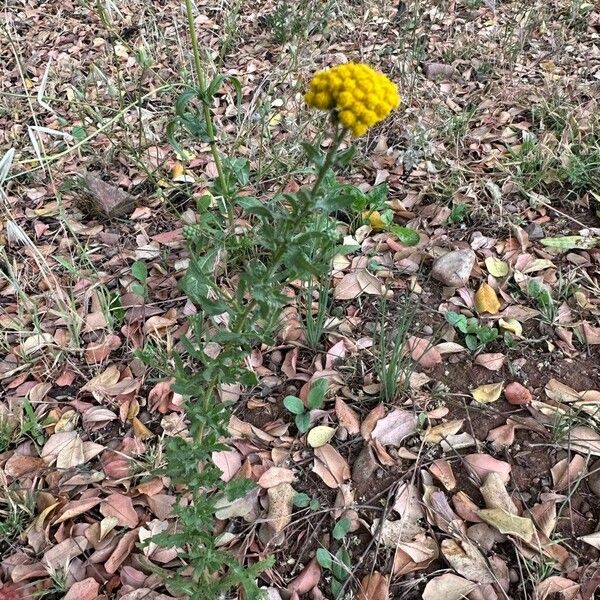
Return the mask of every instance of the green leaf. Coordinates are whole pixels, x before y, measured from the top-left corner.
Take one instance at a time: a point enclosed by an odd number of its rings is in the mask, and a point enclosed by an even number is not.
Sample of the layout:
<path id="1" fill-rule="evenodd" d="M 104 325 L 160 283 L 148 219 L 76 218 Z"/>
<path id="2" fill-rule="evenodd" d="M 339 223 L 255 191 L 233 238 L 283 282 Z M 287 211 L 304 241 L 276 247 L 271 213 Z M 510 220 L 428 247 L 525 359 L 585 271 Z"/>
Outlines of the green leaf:
<path id="1" fill-rule="evenodd" d="M 142 283 L 146 283 L 148 275 L 148 270 L 146 264 L 140 260 L 136 260 L 132 265 L 131 269 L 133 277 Z"/>
<path id="2" fill-rule="evenodd" d="M 286 409 L 291 413 L 295 415 L 299 415 L 305 413 L 305 407 L 301 399 L 295 396 L 291 396 L 284 397 L 283 403 Z"/>
<path id="3" fill-rule="evenodd" d="M 336 553 L 335 557 L 336 559 L 333 563 L 331 570 L 335 578 L 340 581 L 345 581 L 349 575 L 351 570 L 351 558 L 345 546 L 341 546 Z"/>
<path id="4" fill-rule="evenodd" d="M 316 557 L 317 561 L 322 568 L 330 570 L 332 566 L 333 562 L 333 557 L 329 551 L 323 548 L 319 548 L 316 552 Z"/>
<path id="5" fill-rule="evenodd" d="M 465 342 L 469 350 L 474 351 L 479 347 L 479 342 L 476 336 L 472 334 L 467 334 L 465 338 Z"/>
<path id="6" fill-rule="evenodd" d="M 453 311 L 449 311 L 445 314 L 445 318 L 448 323 L 463 333 L 467 333 L 467 327 L 468 325 L 466 316 Z"/>
<path id="7" fill-rule="evenodd" d="M 332 595 L 334 600 L 338 600 L 341 598 L 342 592 L 344 588 L 344 584 L 338 580 L 334 578 L 332 578 L 330 583 L 330 587 Z"/>
<path id="8" fill-rule="evenodd" d="M 347 534 L 350 530 L 351 525 L 351 521 L 346 517 L 344 517 L 338 521 L 335 526 L 332 533 L 334 539 L 339 540 L 343 539 Z"/>
<path id="9" fill-rule="evenodd" d="M 389 189 L 387 183 L 382 183 L 372 188 L 367 194 L 372 211 L 373 210 L 378 210 L 384 207 L 388 197 Z"/>
<path id="10" fill-rule="evenodd" d="M 319 510 L 320 506 L 320 504 L 319 500 L 315 499 L 312 499 L 310 503 L 309 507 L 312 511 L 316 511 Z"/>
<path id="11" fill-rule="evenodd" d="M 329 384 L 328 380 L 325 378 L 320 378 L 313 383 L 308 394 L 307 399 L 307 404 L 310 410 L 311 409 L 321 408 L 325 394 L 326 394 Z"/>
<path id="12" fill-rule="evenodd" d="M 560 236 L 562 237 L 544 238 L 540 240 L 541 244 L 547 247 L 563 250 L 578 249 L 589 249 L 595 247 L 600 240 L 600 238 L 596 238 L 579 236 Z"/>
<path id="13" fill-rule="evenodd" d="M 311 502 L 311 497 L 304 493 L 297 493 L 293 498 L 293 502 L 294 506 L 301 508 L 305 508 L 309 506 Z"/>
<path id="14" fill-rule="evenodd" d="M 304 433 L 309 429 L 310 425 L 310 413 L 306 412 L 301 414 L 296 415 L 295 422 L 299 432 Z"/>
<path id="15" fill-rule="evenodd" d="M 388 228 L 399 240 L 403 244 L 407 246 L 414 246 L 418 244 L 420 240 L 420 236 L 418 232 L 411 228 L 406 227 L 393 224 L 389 224 Z"/>
<path id="16" fill-rule="evenodd" d="M 88 136 L 87 132 L 85 128 L 81 126 L 74 126 L 71 131 L 71 136 L 72 134 L 73 138 L 79 142 L 83 141 Z"/>

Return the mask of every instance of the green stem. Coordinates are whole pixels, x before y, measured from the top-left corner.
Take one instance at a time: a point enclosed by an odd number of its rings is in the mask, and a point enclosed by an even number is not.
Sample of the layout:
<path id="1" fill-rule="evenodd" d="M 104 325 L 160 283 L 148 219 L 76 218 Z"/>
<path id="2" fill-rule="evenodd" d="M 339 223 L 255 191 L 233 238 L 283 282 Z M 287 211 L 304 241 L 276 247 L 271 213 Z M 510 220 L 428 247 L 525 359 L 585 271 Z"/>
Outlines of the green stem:
<path id="1" fill-rule="evenodd" d="M 203 116 L 209 140 L 209 144 L 211 153 L 216 166 L 217 173 L 223 195 L 224 204 L 226 208 L 229 227 L 233 230 L 234 226 L 234 217 L 229 195 L 229 191 L 226 178 L 224 173 L 222 161 L 218 150 L 213 122 L 209 104 L 205 101 L 203 97 L 207 87 L 205 75 L 199 48 L 198 39 L 193 17 L 193 7 L 192 0 L 185 0 L 188 29 L 192 46 L 195 70 L 198 82 L 200 94 L 202 100 Z"/>

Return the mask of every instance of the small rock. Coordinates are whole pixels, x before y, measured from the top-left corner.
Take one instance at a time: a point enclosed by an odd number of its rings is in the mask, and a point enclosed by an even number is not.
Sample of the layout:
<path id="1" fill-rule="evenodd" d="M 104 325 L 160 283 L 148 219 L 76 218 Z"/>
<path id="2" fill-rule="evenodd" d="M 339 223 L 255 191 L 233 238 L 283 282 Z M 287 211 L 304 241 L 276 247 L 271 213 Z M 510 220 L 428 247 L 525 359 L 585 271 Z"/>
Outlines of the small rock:
<path id="1" fill-rule="evenodd" d="M 517 382 L 513 382 L 506 386 L 504 393 L 507 400 L 510 404 L 517 405 L 522 405 L 529 404 L 532 399 L 532 395 L 530 391 L 524 386 Z"/>
<path id="2" fill-rule="evenodd" d="M 446 80 L 458 78 L 459 74 L 455 67 L 451 65 L 440 63 L 424 63 L 422 67 L 426 78 L 430 80 Z"/>
<path id="3" fill-rule="evenodd" d="M 440 257 L 435 260 L 432 269 L 432 277 L 449 287 L 462 287 L 467 284 L 476 259 L 475 253 L 470 249 L 452 251 Z"/>
<path id="4" fill-rule="evenodd" d="M 515 583 L 519 582 L 521 578 L 520 577 L 519 573 L 514 569 L 509 569 L 509 579 L 511 583 Z"/>
<path id="5" fill-rule="evenodd" d="M 538 223 L 532 222 L 527 226 L 526 231 L 529 236 L 530 240 L 538 240 L 544 238 L 545 236 L 544 232 L 542 228 Z"/>

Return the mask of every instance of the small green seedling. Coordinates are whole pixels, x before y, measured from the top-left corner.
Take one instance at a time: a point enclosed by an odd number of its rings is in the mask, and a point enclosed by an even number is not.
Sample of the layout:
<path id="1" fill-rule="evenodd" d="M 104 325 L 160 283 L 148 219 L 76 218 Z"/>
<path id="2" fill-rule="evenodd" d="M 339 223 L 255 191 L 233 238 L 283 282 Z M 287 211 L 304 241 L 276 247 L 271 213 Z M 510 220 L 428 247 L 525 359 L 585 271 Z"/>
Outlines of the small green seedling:
<path id="1" fill-rule="evenodd" d="M 473 352 L 483 350 L 488 344 L 492 342 L 498 337 L 499 333 L 498 328 L 480 324 L 479 320 L 474 317 L 468 318 L 464 315 L 451 311 L 445 314 L 446 321 L 456 329 L 465 335 L 465 342 L 468 348 Z"/>
<path id="2" fill-rule="evenodd" d="M 330 590 L 333 598 L 337 600 L 343 597 L 346 583 L 352 572 L 352 564 L 350 555 L 345 545 L 343 543 L 334 555 L 328 550 L 324 548 L 319 548 L 316 553 L 317 561 L 322 568 L 331 572 Z M 335 540 L 342 541 L 350 530 L 351 524 L 350 520 L 344 517 L 337 522 L 332 533 Z"/>
<path id="3" fill-rule="evenodd" d="M 148 288 L 147 284 L 148 274 L 148 268 L 144 261 L 138 260 L 132 264 L 131 270 L 133 276 L 137 282 L 132 284 L 131 288 L 134 293 L 144 298 L 147 298 Z"/>
<path id="4" fill-rule="evenodd" d="M 534 299 L 540 312 L 542 319 L 549 324 L 553 324 L 557 316 L 557 308 L 554 300 L 548 287 L 541 283 L 535 279 L 531 279 L 528 284 L 528 295 Z"/>
<path id="5" fill-rule="evenodd" d="M 320 508 L 320 503 L 318 499 L 312 498 L 306 493 L 297 493 L 293 499 L 293 505 L 298 508 L 308 508 L 314 512 Z"/>
<path id="6" fill-rule="evenodd" d="M 307 397 L 307 406 L 305 406 L 303 401 L 296 396 L 291 395 L 284 398 L 283 403 L 286 409 L 291 413 L 295 415 L 295 423 L 299 432 L 306 433 L 309 428 L 311 420 L 311 410 L 320 409 L 323 405 L 324 399 L 328 386 L 328 381 L 324 377 L 315 381 L 311 387 Z"/>

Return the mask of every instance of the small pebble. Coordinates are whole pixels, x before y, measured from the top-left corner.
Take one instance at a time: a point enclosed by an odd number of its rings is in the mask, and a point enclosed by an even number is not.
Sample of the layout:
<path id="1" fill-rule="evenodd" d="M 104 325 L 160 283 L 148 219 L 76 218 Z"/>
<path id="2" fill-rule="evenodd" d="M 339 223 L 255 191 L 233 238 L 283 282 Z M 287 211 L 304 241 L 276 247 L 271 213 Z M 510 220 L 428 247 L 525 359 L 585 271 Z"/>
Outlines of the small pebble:
<path id="1" fill-rule="evenodd" d="M 529 404 L 532 399 L 532 395 L 530 391 L 518 382 L 513 382 L 506 386 L 504 393 L 507 400 L 510 404 L 516 405 L 520 405 Z"/>

